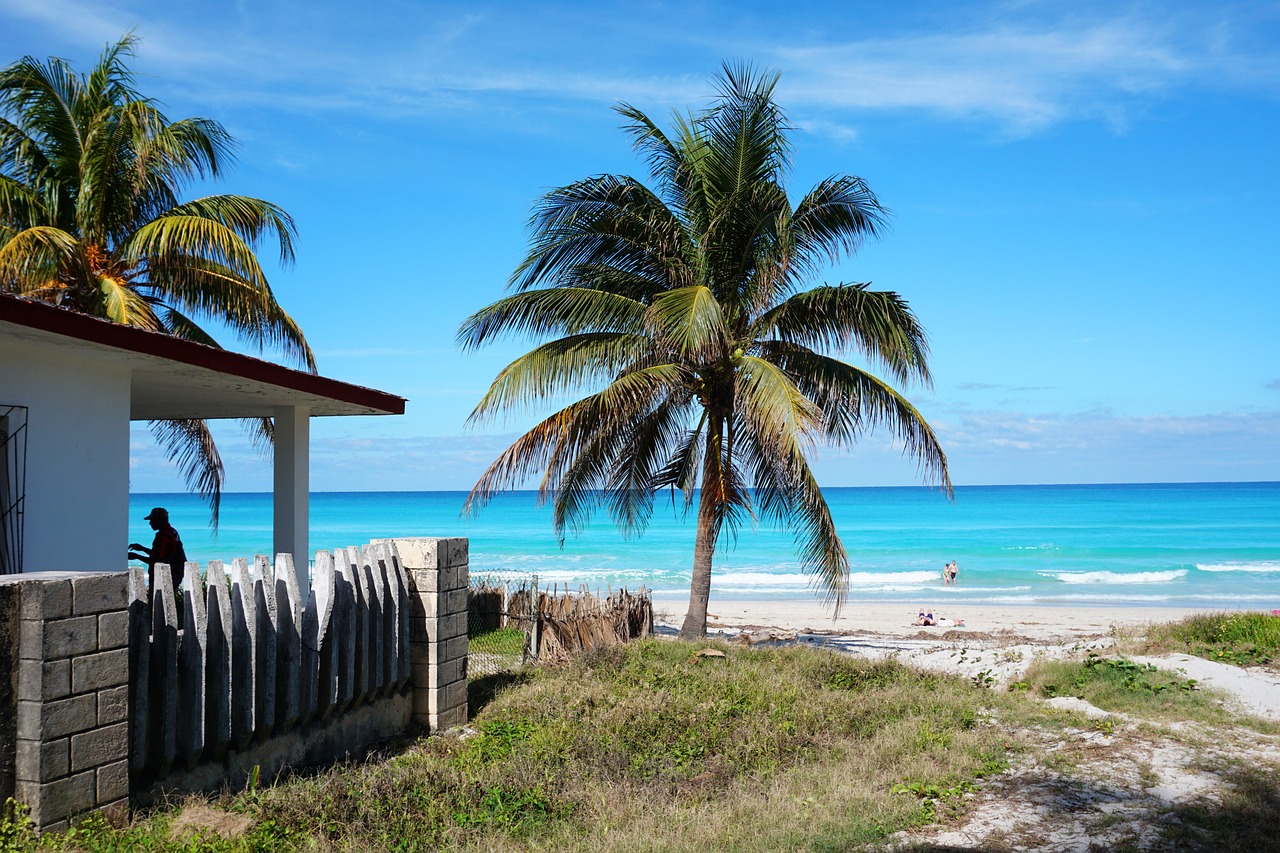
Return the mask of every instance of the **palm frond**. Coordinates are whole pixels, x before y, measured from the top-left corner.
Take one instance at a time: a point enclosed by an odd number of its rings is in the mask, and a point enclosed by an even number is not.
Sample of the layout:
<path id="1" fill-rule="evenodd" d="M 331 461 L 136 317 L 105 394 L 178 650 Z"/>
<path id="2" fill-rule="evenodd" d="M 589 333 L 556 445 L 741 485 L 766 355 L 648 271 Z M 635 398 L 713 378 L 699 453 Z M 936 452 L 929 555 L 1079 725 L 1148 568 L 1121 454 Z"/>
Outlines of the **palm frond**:
<path id="1" fill-rule="evenodd" d="M 762 357 L 779 365 L 822 413 L 822 429 L 825 440 L 837 446 L 853 444 L 860 436 L 882 428 L 888 430 L 894 439 L 903 445 L 905 453 L 915 459 L 923 476 L 943 489 L 949 498 L 954 494 L 947 467 L 947 458 L 933 429 L 914 405 L 885 382 L 872 374 L 841 361 L 788 344 L 772 343 L 762 347 Z"/>
<path id="2" fill-rule="evenodd" d="M 176 464 L 187 482 L 193 484 L 198 492 L 210 506 L 210 525 L 216 530 L 219 522 L 221 489 L 225 477 L 222 461 L 206 422 L 202 420 L 184 419 L 176 420 L 151 421 L 150 426 L 153 434 L 169 459 Z"/>
<path id="3" fill-rule="evenodd" d="M 582 282 L 577 273 L 586 268 L 611 267 L 631 274 L 637 282 L 647 283 L 642 293 L 624 293 L 640 300 L 681 279 L 687 241 L 679 220 L 663 202 L 646 187 L 632 179 L 607 175 L 582 180 L 548 193 L 539 202 L 530 223 L 534 235 L 527 256 L 512 275 L 509 285 L 520 291 L 542 284 L 596 286 L 596 282 Z"/>
<path id="4" fill-rule="evenodd" d="M 646 324 L 662 344 L 685 356 L 700 354 L 713 355 L 727 350 L 725 322 L 719 303 L 710 289 L 702 286 L 667 290 L 656 299 L 646 312 Z"/>
<path id="5" fill-rule="evenodd" d="M 47 226 L 35 226 L 18 231 L 0 246 L 0 288 L 8 292 L 27 294 L 50 285 L 62 265 L 73 260 L 80 246 L 74 236 L 58 228 Z"/>
<path id="6" fill-rule="evenodd" d="M 549 287 L 518 293 L 500 300 L 477 312 L 463 322 L 456 338 L 465 351 L 477 348 L 496 336 L 502 334 L 535 337 L 557 334 L 576 335 L 591 332 L 635 333 L 643 329 L 644 305 L 627 296 L 585 287 Z"/>
<path id="7" fill-rule="evenodd" d="M 538 347 L 517 359 L 503 369 L 468 417 L 468 423 L 478 423 L 502 411 L 513 413 L 522 411 L 544 399 L 559 395 L 570 394 L 610 379 L 626 366 L 635 364 L 647 351 L 647 339 L 639 335 L 619 333 L 590 333 L 560 338 Z"/>
<path id="8" fill-rule="evenodd" d="M 755 339 L 771 338 L 812 348 L 856 349 L 886 367 L 898 381 L 904 382 L 914 378 L 928 386 L 932 381 L 928 366 L 928 345 L 925 331 L 906 301 L 894 292 L 870 290 L 868 283 L 818 287 L 795 294 L 762 316 L 752 330 Z"/>

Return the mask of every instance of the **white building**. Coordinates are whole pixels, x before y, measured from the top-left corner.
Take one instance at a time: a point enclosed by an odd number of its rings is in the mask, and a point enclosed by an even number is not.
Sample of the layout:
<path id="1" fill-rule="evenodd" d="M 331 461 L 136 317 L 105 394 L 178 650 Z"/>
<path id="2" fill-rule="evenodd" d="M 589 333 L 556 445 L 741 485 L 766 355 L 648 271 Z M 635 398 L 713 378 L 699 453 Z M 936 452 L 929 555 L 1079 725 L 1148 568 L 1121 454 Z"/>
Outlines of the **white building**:
<path id="1" fill-rule="evenodd" d="M 129 421 L 187 418 L 273 418 L 275 423 L 274 484 L 274 551 L 308 555 L 309 420 L 318 416 L 404 414 L 404 398 L 176 338 L 108 322 L 43 303 L 0 294 L 0 539 L 0 571 L 123 570 L 128 539 Z M 294 560 L 305 575 L 306 557 Z"/>

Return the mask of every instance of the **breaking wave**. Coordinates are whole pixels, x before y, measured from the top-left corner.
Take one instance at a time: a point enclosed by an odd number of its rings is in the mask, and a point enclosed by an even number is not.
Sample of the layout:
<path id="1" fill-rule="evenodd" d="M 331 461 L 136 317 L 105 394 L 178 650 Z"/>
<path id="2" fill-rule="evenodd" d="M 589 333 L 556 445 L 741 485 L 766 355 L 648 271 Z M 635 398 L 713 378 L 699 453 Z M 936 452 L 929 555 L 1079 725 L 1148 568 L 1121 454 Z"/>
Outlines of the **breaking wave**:
<path id="1" fill-rule="evenodd" d="M 1134 584 L 1167 583 L 1180 579 L 1189 573 L 1185 568 L 1175 570 L 1130 573 L 1106 571 L 1062 572 L 1039 572 L 1041 576 L 1052 578 L 1063 583 L 1072 584 Z"/>

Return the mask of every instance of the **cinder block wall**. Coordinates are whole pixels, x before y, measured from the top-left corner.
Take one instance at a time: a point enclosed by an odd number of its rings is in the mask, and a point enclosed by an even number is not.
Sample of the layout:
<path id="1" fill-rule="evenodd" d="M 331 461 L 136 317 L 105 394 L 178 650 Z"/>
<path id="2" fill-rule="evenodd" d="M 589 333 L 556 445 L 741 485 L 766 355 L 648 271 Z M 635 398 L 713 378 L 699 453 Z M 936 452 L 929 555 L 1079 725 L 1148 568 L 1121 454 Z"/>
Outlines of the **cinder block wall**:
<path id="1" fill-rule="evenodd" d="M 0 790 L 11 788 L 16 798 L 31 808 L 31 817 L 41 831 L 66 829 L 71 821 L 93 811 L 127 810 L 130 793 L 131 722 L 139 711 L 130 707 L 128 574 L 63 572 L 0 576 L 0 678 L 9 688 L 9 706 L 15 708 L 8 738 L 0 727 Z M 467 637 L 468 541 L 464 538 L 413 538 L 385 540 L 394 543 L 410 579 L 410 658 L 413 722 L 439 733 L 467 721 Z M 365 727 L 348 720 L 329 720 L 330 725 L 304 727 L 288 745 L 271 740 L 245 749 L 242 762 L 267 764 L 286 747 L 303 750 L 289 762 L 305 761 L 320 747 L 334 754 L 368 738 Z M 232 780 L 240 770 L 226 766 L 205 768 L 204 788 Z M 0 705 L 5 704 L 5 691 L 0 688 Z"/>
<path id="2" fill-rule="evenodd" d="M 125 810 L 129 791 L 128 756 L 129 745 L 127 576 L 123 573 L 42 573 L 1 577 L 0 584 L 17 586 L 19 622 L 14 773 L 16 798 L 30 807 L 32 819 L 42 831 L 65 829 L 69 820 L 95 810 Z"/>
<path id="3" fill-rule="evenodd" d="M 383 541 L 393 542 L 410 578 L 410 635 L 411 681 L 413 689 L 413 720 L 433 733 L 465 724 L 467 718 L 467 593 L 469 585 L 469 551 L 467 538 L 398 538 Z"/>

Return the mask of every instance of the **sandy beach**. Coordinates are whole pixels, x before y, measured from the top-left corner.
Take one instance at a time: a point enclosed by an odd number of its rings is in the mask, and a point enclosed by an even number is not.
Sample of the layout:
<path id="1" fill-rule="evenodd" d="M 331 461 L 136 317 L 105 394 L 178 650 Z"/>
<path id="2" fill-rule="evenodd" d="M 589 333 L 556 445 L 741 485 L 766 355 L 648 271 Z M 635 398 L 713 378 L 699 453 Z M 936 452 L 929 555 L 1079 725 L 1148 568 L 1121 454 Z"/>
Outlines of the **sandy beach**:
<path id="1" fill-rule="evenodd" d="M 848 603 L 834 620 L 829 609 L 816 600 L 720 600 L 713 598 L 708 611 L 709 630 L 736 633 L 792 632 L 814 634 L 869 635 L 915 639 L 938 638 L 952 630 L 982 636 L 998 635 L 1009 641 L 1026 640 L 1035 643 L 1059 643 L 1107 635 L 1112 628 L 1138 628 L 1156 622 L 1172 621 L 1205 610 L 1179 607 L 1038 606 L 975 604 L 933 612 L 939 618 L 964 621 L 964 627 L 922 627 L 913 624 L 921 606 L 903 602 Z M 672 598 L 654 598 L 655 620 L 662 625 L 678 628 L 687 607 L 687 600 Z"/>

